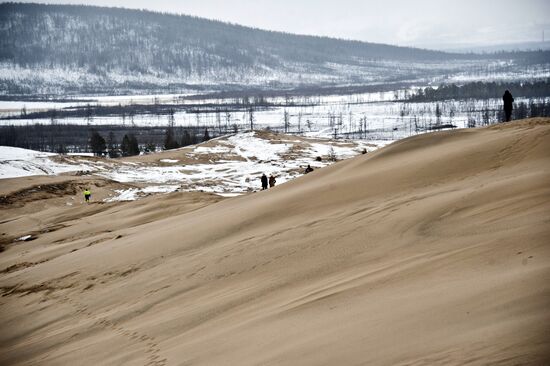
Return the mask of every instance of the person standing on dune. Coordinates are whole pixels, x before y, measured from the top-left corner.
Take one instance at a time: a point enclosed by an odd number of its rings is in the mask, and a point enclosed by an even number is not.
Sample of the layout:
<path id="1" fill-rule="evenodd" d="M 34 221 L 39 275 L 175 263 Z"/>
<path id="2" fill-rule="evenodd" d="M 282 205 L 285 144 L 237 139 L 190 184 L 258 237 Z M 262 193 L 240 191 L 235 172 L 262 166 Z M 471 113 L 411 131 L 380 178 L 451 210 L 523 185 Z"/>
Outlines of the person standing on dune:
<path id="1" fill-rule="evenodd" d="M 89 202 L 91 196 L 91 192 L 87 187 L 84 192 L 82 193 L 84 193 L 84 197 L 86 202 Z"/>
<path id="2" fill-rule="evenodd" d="M 276 182 L 276 180 L 274 176 L 272 175 L 270 175 L 269 180 L 269 187 L 272 188 L 275 186 Z"/>
<path id="3" fill-rule="evenodd" d="M 266 175 L 264 173 L 261 178 L 262 188 L 262 190 L 264 190 L 268 189 L 268 179 Z"/>
<path id="4" fill-rule="evenodd" d="M 511 120 L 511 114 L 512 114 L 514 98 L 513 97 L 509 90 L 506 90 L 503 96 L 504 107 L 505 117 L 505 121 L 508 122 Z"/>

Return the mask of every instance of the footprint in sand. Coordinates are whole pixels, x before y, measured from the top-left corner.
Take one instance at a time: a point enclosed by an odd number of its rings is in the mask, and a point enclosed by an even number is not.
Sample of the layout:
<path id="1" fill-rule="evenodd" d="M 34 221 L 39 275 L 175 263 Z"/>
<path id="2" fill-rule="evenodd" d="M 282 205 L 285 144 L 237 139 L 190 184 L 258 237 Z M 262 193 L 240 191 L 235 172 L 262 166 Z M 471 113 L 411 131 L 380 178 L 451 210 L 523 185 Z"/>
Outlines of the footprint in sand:
<path id="1" fill-rule="evenodd" d="M 75 308 L 75 315 L 84 317 L 94 322 L 95 325 L 105 329 L 113 331 L 126 338 L 131 340 L 135 344 L 140 344 L 144 347 L 148 362 L 146 365 L 155 366 L 164 366 L 167 362 L 166 358 L 161 359 L 161 350 L 154 337 L 135 331 L 130 330 L 115 322 L 98 316 L 89 311 L 86 305 L 82 304 L 66 295 L 59 296 L 53 297 L 61 303 L 68 304 Z"/>

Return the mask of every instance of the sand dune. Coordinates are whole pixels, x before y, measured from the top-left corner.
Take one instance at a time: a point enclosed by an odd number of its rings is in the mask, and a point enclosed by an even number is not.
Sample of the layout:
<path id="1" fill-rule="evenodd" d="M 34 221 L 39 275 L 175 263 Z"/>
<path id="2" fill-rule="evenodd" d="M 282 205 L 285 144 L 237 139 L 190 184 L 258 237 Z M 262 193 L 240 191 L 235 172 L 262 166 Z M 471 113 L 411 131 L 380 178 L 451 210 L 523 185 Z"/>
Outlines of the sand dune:
<path id="1" fill-rule="evenodd" d="M 0 364 L 15 365 L 381 365 L 548 364 L 550 360 L 550 184 L 550 119 L 533 119 L 486 128 L 434 133 L 403 140 L 370 154 L 334 164 L 270 190 L 229 199 L 203 194 L 178 193 L 121 204 L 86 206 L 69 218 L 64 207 L 37 208 L 31 201 L 16 210 L 33 208 L 31 217 L 58 217 L 47 224 L 64 223 L 55 230 L 38 234 L 34 241 L 8 245 L 0 255 L 0 329 Z M 18 230 L 3 218 L 0 229 Z"/>

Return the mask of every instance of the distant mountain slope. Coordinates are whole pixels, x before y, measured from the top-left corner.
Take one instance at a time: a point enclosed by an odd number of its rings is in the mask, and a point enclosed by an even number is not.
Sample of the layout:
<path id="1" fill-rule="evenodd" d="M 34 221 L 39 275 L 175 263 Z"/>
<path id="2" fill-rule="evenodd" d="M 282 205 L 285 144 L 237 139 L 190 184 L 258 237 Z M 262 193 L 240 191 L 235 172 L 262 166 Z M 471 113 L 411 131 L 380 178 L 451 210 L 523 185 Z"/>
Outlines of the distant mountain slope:
<path id="1" fill-rule="evenodd" d="M 399 80 L 406 76 L 414 78 L 426 74 L 426 67 L 416 67 L 410 63 L 445 62 L 455 59 L 476 58 L 481 56 L 457 54 L 355 41 L 272 32 L 188 16 L 166 14 L 147 11 L 87 6 L 4 3 L 0 7 L 0 86 L 10 94 L 53 93 L 93 92 L 111 92 L 125 88 L 163 88 L 218 84 L 261 85 L 336 83 Z M 41 69 L 39 76 L 29 70 Z M 396 68 L 395 62 L 406 63 Z"/>
<path id="2" fill-rule="evenodd" d="M 85 65 L 102 64 L 106 69 L 121 67 L 131 70 L 143 70 L 147 65 L 166 72 L 179 70 L 198 73 L 221 67 L 235 68 L 256 66 L 279 67 L 286 61 L 317 63 L 323 62 L 354 63 L 356 58 L 367 59 L 380 58 L 398 60 L 424 60 L 447 59 L 451 56 L 441 52 L 319 37 L 303 36 L 261 30 L 188 16 L 183 16 L 136 10 L 83 6 L 0 3 L 1 60 L 24 64 L 40 64 L 45 63 Z"/>

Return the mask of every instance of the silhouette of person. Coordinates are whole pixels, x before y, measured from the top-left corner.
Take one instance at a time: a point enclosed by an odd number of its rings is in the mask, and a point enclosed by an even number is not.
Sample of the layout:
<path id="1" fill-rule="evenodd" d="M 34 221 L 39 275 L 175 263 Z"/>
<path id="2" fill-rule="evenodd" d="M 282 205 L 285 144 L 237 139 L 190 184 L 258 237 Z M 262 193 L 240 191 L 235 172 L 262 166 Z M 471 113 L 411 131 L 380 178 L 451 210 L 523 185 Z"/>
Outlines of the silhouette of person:
<path id="1" fill-rule="evenodd" d="M 268 189 L 268 179 L 266 175 L 264 173 L 261 178 L 262 188 L 262 190 L 264 190 Z"/>
<path id="2" fill-rule="evenodd" d="M 276 182 L 276 180 L 274 176 L 272 175 L 270 175 L 269 180 L 269 187 L 272 188 L 275 186 Z"/>
<path id="3" fill-rule="evenodd" d="M 508 122 L 511 120 L 511 114 L 512 114 L 514 98 L 513 97 L 509 90 L 506 90 L 503 96 L 504 107 L 505 117 L 505 121 Z"/>
<path id="4" fill-rule="evenodd" d="M 307 168 L 305 170 L 305 174 L 307 174 L 313 171 L 314 169 L 308 164 Z"/>

